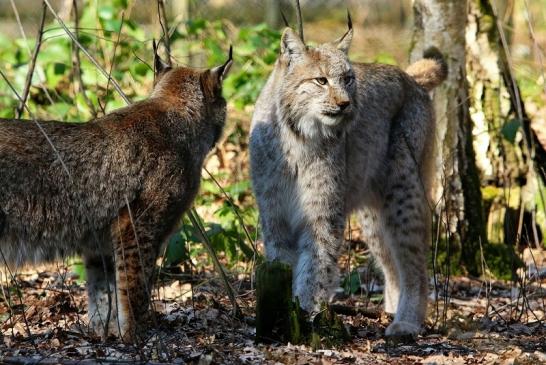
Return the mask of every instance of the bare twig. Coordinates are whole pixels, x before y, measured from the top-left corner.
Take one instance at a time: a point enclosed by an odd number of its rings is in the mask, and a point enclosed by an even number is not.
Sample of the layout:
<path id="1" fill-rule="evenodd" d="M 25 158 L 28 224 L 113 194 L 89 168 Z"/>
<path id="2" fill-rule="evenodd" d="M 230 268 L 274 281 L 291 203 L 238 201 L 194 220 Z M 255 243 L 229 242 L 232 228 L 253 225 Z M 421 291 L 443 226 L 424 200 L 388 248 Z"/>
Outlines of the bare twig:
<path id="1" fill-rule="evenodd" d="M 14 0 L 10 0 L 11 5 L 16 18 L 17 23 L 21 34 L 24 40 L 26 45 L 28 41 L 20 18 L 19 13 L 15 4 Z"/>
<path id="2" fill-rule="evenodd" d="M 81 359 L 77 360 L 61 359 L 56 357 L 46 358 L 39 358 L 19 356 L 0 356 L 0 363 L 14 365 L 54 365 L 58 364 L 67 365 L 91 365 L 107 363 L 112 364 L 128 365 L 135 364 L 140 364 L 155 365 L 161 363 L 155 362 L 144 362 L 141 360 L 119 360 L 110 358 Z"/>
<path id="3" fill-rule="evenodd" d="M 210 172 L 204 166 L 203 168 L 204 170 L 218 187 L 222 193 L 225 197 L 232 208 L 244 231 L 246 236 L 250 243 L 255 255 L 259 257 L 259 253 L 256 246 L 254 241 L 251 236 L 245 224 L 243 219 L 240 214 L 237 207 L 231 198 L 220 184 Z"/>
<path id="4" fill-rule="evenodd" d="M 165 48 L 167 55 L 167 62 L 170 67 L 172 67 L 171 53 L 170 42 L 170 38 L 167 20 L 164 2 L 163 0 L 157 0 L 158 11 L 158 15 L 159 21 L 162 31 L 162 37 Z"/>
<path id="5" fill-rule="evenodd" d="M 32 52 L 28 44 L 28 40 L 25 33 L 24 28 L 20 19 L 19 13 L 17 8 L 13 0 L 11 0 L 11 3 L 13 11 L 17 21 L 18 27 L 25 44 L 27 51 L 30 57 L 32 57 Z M 50 104 L 54 104 L 54 102 L 46 87 L 43 84 L 44 80 L 42 76 L 38 73 L 38 75 L 40 79 L 40 87 L 44 93 Z M 43 33 L 45 34 L 48 30 L 44 30 Z"/>
<path id="6" fill-rule="evenodd" d="M 119 44 L 121 36 L 121 34 L 124 22 L 124 12 L 122 12 L 121 19 L 120 27 L 118 32 L 116 41 L 114 44 L 113 52 L 110 66 L 108 75 L 108 79 L 106 87 L 105 96 L 107 97 L 108 95 L 110 82 L 112 79 L 111 75 L 115 65 L 115 59 L 117 48 Z M 101 108 L 104 113 L 105 107 L 101 106 Z"/>
<path id="7" fill-rule="evenodd" d="M 87 95 L 82 77 L 81 62 L 79 51 L 79 49 L 76 44 L 72 41 L 72 59 L 74 71 L 74 88 L 76 93 L 81 93 L 83 97 L 84 101 L 90 110 L 94 119 L 97 115 L 95 107 Z M 73 0 L 73 7 L 72 5 L 74 20 L 74 31 L 76 39 L 79 39 L 79 16 L 77 2 L 76 0 Z"/>
<path id="8" fill-rule="evenodd" d="M 16 287 L 17 296 L 21 305 L 24 306 L 24 304 L 22 295 L 22 291 L 18 281 L 15 275 L 11 270 L 8 264 L 8 262 L 0 246 L 0 257 L 2 258 L 2 262 L 6 269 L 12 281 Z M 25 324 L 25 328 L 28 336 L 35 350 L 39 352 L 39 350 L 34 340 L 26 314 L 25 309 L 22 312 L 22 317 Z M 10 313 L 11 311 L 11 307 L 10 305 Z"/>
<path id="9" fill-rule="evenodd" d="M 121 87 L 117 81 L 109 76 L 109 75 L 106 71 L 85 48 L 81 44 L 76 37 L 68 28 L 62 20 L 58 14 L 51 5 L 49 0 L 44 0 L 50 11 L 67 34 L 77 46 L 86 56 L 101 73 L 105 78 L 112 81 L 113 86 L 122 98 L 127 104 L 131 104 L 130 100 L 123 91 Z"/>
<path id="10" fill-rule="evenodd" d="M 540 65 L 540 69 L 543 81 L 543 86 L 544 92 L 546 95 L 546 76 L 544 70 L 543 51 L 536 38 L 536 37 L 533 25 L 533 20 L 532 15 L 529 9 L 528 2 L 527 0 L 524 0 L 525 10 L 527 17 L 527 22 L 530 35 L 533 42 L 533 45 L 535 49 L 536 56 L 538 59 Z"/>
<path id="11" fill-rule="evenodd" d="M 24 88 L 21 97 L 21 99 L 16 110 L 17 119 L 21 118 L 29 93 L 35 68 L 38 55 L 42 44 L 43 32 L 45 22 L 46 14 L 47 9 L 45 3 L 42 3 L 42 14 L 38 31 L 36 42 L 31 59 L 28 71 L 26 77 Z"/>
<path id="12" fill-rule="evenodd" d="M 233 312 L 234 316 L 238 317 L 241 312 L 236 300 L 236 296 L 234 290 L 231 285 L 227 276 L 214 250 L 210 241 L 207 236 L 204 228 L 201 222 L 198 217 L 198 214 L 193 207 L 188 213 L 188 216 L 193 226 L 197 229 L 197 233 L 203 243 L 211 258 L 216 269 L 220 275 L 224 285 L 229 298 L 233 307 Z"/>
<path id="13" fill-rule="evenodd" d="M 60 155 L 57 149 L 43 128 L 40 124 L 35 117 L 33 117 L 32 113 L 26 104 L 23 105 L 31 117 L 32 120 L 46 139 L 49 144 L 53 150 L 55 154 L 59 160 L 63 168 L 71 180 L 71 175 L 68 169 Z M 0 68 L 0 75 L 4 80 L 15 95 L 21 102 L 22 99 L 9 80 Z"/>

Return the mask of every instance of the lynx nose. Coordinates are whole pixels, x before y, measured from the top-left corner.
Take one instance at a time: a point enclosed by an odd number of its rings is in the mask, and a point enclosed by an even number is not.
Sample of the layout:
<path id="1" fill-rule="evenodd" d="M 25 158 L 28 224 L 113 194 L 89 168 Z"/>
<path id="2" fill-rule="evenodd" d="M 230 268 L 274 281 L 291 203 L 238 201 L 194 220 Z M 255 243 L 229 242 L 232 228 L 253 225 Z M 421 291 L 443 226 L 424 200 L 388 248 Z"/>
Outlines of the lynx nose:
<path id="1" fill-rule="evenodd" d="M 350 104 L 350 101 L 348 100 L 342 100 L 337 103 L 338 108 L 339 106 L 340 111 L 344 111 Z"/>

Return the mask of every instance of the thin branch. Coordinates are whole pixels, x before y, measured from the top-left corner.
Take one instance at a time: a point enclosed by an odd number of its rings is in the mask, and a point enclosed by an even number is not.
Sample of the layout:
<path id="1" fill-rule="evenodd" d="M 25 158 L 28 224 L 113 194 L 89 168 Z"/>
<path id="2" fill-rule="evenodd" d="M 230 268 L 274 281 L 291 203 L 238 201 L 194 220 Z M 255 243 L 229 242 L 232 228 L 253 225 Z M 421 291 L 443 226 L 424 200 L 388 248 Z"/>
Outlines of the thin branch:
<path id="1" fill-rule="evenodd" d="M 144 364 L 149 365 L 159 365 L 159 362 L 150 362 L 139 360 L 128 360 L 108 358 L 83 359 L 75 360 L 55 358 L 52 357 L 48 358 L 47 357 L 39 358 L 20 356 L 0 356 L 0 363 L 14 365 L 54 365 L 58 364 L 65 365 L 85 365 L 108 364 L 114 364 L 127 365 L 136 364 L 140 365 Z"/>
<path id="2" fill-rule="evenodd" d="M 256 257 L 260 256 L 260 255 L 256 247 L 255 243 L 250 234 L 245 224 L 243 219 L 240 214 L 237 207 L 230 196 L 227 193 L 212 174 L 204 166 L 203 168 L 205 171 L 222 192 L 225 197 L 232 208 L 243 229 L 243 230 L 251 245 L 253 250 Z"/>
<path id="3" fill-rule="evenodd" d="M 22 36 L 25 41 L 25 44 L 28 44 L 28 41 L 20 18 L 19 13 L 16 6 L 14 2 L 14 0 L 10 0 L 11 5 L 14 12 L 19 29 Z M 30 53 L 30 48 L 29 50 L 29 55 Z"/>
<path id="4" fill-rule="evenodd" d="M 210 241 L 207 236 L 204 228 L 201 222 L 198 217 L 198 214 L 193 207 L 188 213 L 188 216 L 193 226 L 197 229 L 197 233 L 199 237 L 202 241 L 205 247 L 212 259 L 214 265 L 216 269 L 220 275 L 226 290 L 229 298 L 233 307 L 233 312 L 234 316 L 238 317 L 240 313 L 240 309 L 237 303 L 235 293 L 223 268 L 214 250 Z"/>
<path id="5" fill-rule="evenodd" d="M 51 147 L 59 160 L 63 168 L 69 177 L 70 181 L 72 179 L 71 175 L 68 169 L 60 155 L 57 149 L 43 128 L 37 120 L 32 114 L 32 113 L 26 104 L 24 104 L 24 107 L 30 115 L 32 120 L 46 139 L 48 143 Z M 4 74 L 0 68 L 0 75 L 4 80 L 15 95 L 20 101 L 23 101 L 21 97 L 15 89 L 5 74 Z"/>
<path id="6" fill-rule="evenodd" d="M 32 52 L 28 44 L 28 40 L 25 33 L 24 28 L 20 19 L 19 13 L 17 8 L 13 0 L 10 0 L 14 14 L 16 18 L 19 30 L 23 39 L 29 56 L 32 57 Z M 43 84 L 45 80 L 43 79 L 42 75 L 38 74 L 40 81 L 40 87 L 46 96 L 46 97 L 50 103 L 50 104 L 54 104 L 54 102 L 46 87 Z M 45 34 L 48 30 L 44 30 L 43 33 Z"/>
<path id="7" fill-rule="evenodd" d="M 47 8 L 44 2 L 42 2 L 42 14 L 41 18 L 38 32 L 36 42 L 27 74 L 24 87 L 19 104 L 16 110 L 16 114 L 18 119 L 20 119 L 23 113 L 27 99 L 29 94 L 33 76 L 36 65 L 37 58 L 42 44 L 43 32 L 45 21 Z"/>
<path id="8" fill-rule="evenodd" d="M 21 305 L 25 307 L 22 295 L 22 291 L 18 281 L 15 275 L 11 270 L 8 264 L 8 262 L 0 246 L 0 255 L 2 262 L 10 276 L 12 281 L 16 288 L 17 296 Z M 26 310 L 24 308 L 21 314 L 25 324 L 25 328 L 28 336 L 33 346 L 36 351 L 40 352 L 35 341 L 32 333 L 30 327 L 26 314 Z M 10 318 L 11 320 L 13 311 L 9 302 L 8 304 L 10 312 Z"/>
<path id="9" fill-rule="evenodd" d="M 106 78 L 112 81 L 113 86 L 122 98 L 127 104 L 131 104 L 130 100 L 123 91 L 121 87 L 117 81 L 109 76 L 105 69 L 101 66 L 89 52 L 83 47 L 75 36 L 68 28 L 58 14 L 51 5 L 49 0 L 44 0 L 48 7 L 50 11 L 64 30 L 66 33 L 84 54 L 102 74 Z"/>
<path id="10" fill-rule="evenodd" d="M 118 32 L 117 34 L 117 38 L 114 44 L 113 53 L 108 75 L 108 81 L 106 87 L 105 96 L 107 97 L 108 95 L 110 82 L 112 79 L 111 75 L 115 65 L 115 57 L 117 49 L 118 46 L 120 42 L 121 34 L 124 22 L 124 12 L 122 12 L 121 19 L 120 27 Z M 101 105 L 101 109 L 104 111 L 106 106 L 102 107 Z"/>
<path id="11" fill-rule="evenodd" d="M 162 37 L 165 48 L 167 55 L 167 62 L 170 67 L 172 67 L 171 53 L 170 42 L 170 38 L 167 20 L 164 2 L 163 0 L 157 0 L 158 11 L 158 15 L 159 21 L 162 31 Z"/>
<path id="12" fill-rule="evenodd" d="M 351 306 L 340 304 L 330 304 L 330 308 L 334 313 L 348 316 L 352 316 L 363 315 L 364 317 L 376 319 L 381 317 L 381 312 L 376 310 L 371 310 L 359 307 Z"/>
<path id="13" fill-rule="evenodd" d="M 76 93 L 81 93 L 86 104 L 90 110 L 94 119 L 97 115 L 95 107 L 87 95 L 82 77 L 81 62 L 79 51 L 79 49 L 76 44 L 72 41 L 72 58 L 74 73 L 74 88 Z M 72 7 L 74 19 L 74 31 L 76 39 L 79 39 L 79 16 L 77 2 L 76 0 L 73 0 L 73 5 Z"/>
<path id="14" fill-rule="evenodd" d="M 533 18 L 528 5 L 528 1 L 524 0 L 525 10 L 527 17 L 527 22 L 529 31 L 535 50 L 540 66 L 543 83 L 544 94 L 546 95 L 546 78 L 544 70 L 543 52 L 541 47 L 537 40 L 534 29 L 533 24 Z"/>

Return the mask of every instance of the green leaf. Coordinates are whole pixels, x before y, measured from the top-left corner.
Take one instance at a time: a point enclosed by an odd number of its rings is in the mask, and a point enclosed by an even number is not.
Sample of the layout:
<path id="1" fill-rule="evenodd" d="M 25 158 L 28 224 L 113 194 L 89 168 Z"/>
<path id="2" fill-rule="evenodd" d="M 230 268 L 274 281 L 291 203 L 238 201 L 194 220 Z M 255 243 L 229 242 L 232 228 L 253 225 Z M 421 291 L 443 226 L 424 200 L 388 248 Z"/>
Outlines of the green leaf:
<path id="1" fill-rule="evenodd" d="M 361 287 L 361 283 L 360 276 L 357 270 L 355 269 L 344 279 L 343 283 L 343 287 L 346 294 L 355 294 L 359 292 Z"/>
<path id="2" fill-rule="evenodd" d="M 65 73 L 66 69 L 66 65 L 62 63 L 54 63 L 54 74 L 57 75 L 62 75 Z"/>
<path id="3" fill-rule="evenodd" d="M 110 5 L 104 5 L 100 7 L 98 13 L 100 19 L 105 20 L 109 20 L 113 18 L 114 16 L 114 7 L 113 7 Z"/>
<path id="4" fill-rule="evenodd" d="M 84 283 L 86 279 L 86 275 L 85 266 L 81 260 L 72 259 L 70 263 L 70 268 L 71 272 L 77 275 L 76 283 L 80 284 Z"/>
<path id="5" fill-rule="evenodd" d="M 502 127 L 501 132 L 504 138 L 510 142 L 511 144 L 515 143 L 516 136 L 519 129 L 522 125 L 521 121 L 520 121 L 516 119 L 512 119 L 504 124 Z"/>
<path id="6" fill-rule="evenodd" d="M 165 266 L 172 266 L 177 265 L 189 259 L 189 255 L 186 247 L 185 238 L 179 233 L 172 236 L 168 243 L 165 256 Z"/>

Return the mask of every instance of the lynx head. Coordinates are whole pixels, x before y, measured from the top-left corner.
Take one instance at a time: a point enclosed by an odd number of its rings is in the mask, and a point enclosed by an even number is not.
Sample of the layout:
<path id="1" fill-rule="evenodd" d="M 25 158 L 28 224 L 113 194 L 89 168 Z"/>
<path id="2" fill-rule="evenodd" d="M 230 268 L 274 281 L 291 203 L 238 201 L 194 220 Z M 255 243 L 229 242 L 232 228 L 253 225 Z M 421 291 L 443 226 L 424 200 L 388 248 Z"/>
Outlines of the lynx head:
<path id="1" fill-rule="evenodd" d="M 355 107 L 356 79 L 347 55 L 353 35 L 352 27 L 349 20 L 349 29 L 341 38 L 329 43 L 322 44 L 315 48 L 308 47 L 292 29 L 286 28 L 281 39 L 281 54 L 276 66 L 276 71 L 280 72 L 279 76 L 280 84 L 278 99 L 278 106 L 282 116 L 282 120 L 297 134 L 309 138 L 317 138 L 334 136 L 351 120 Z"/>
<path id="2" fill-rule="evenodd" d="M 211 122 L 214 129 L 214 143 L 219 139 L 226 117 L 226 102 L 222 95 L 222 83 L 229 71 L 233 62 L 232 55 L 232 47 L 230 46 L 228 58 L 225 63 L 216 67 L 204 70 L 187 67 L 172 67 L 162 60 L 157 54 L 157 49 L 154 41 L 154 64 L 155 74 L 153 91 L 151 96 L 159 98 L 172 104 L 174 111 L 178 110 L 183 114 L 207 123 Z"/>

